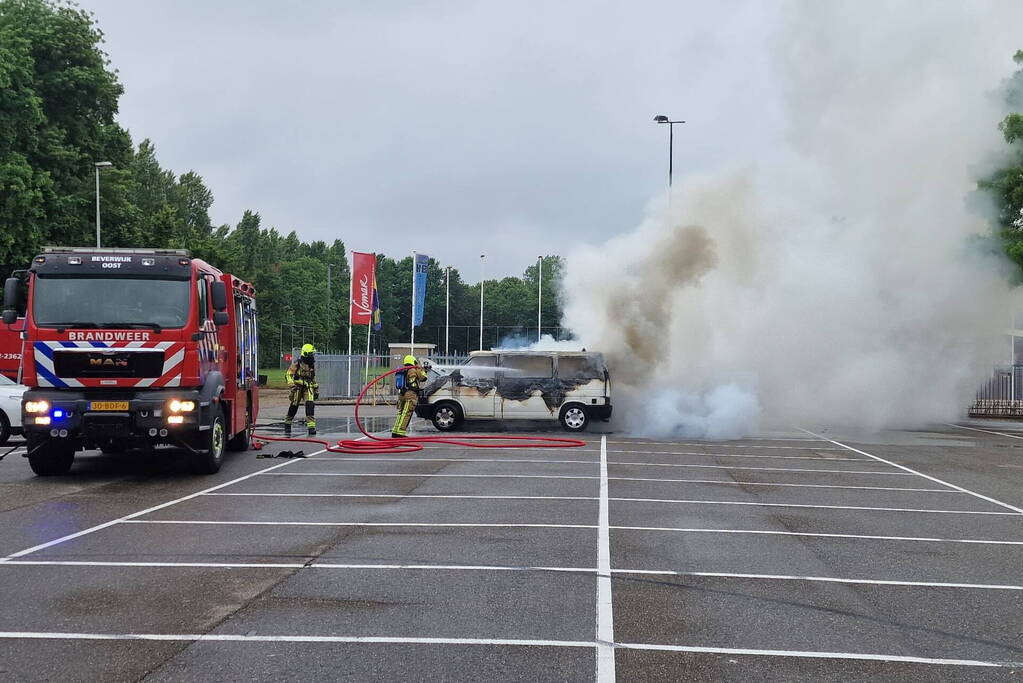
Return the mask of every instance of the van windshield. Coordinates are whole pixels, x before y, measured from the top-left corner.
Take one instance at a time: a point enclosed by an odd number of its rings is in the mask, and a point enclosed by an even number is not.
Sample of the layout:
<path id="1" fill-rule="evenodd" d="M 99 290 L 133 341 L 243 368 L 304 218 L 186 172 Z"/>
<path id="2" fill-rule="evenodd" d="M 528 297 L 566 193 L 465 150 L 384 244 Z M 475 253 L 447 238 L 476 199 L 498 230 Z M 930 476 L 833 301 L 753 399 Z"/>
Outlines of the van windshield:
<path id="1" fill-rule="evenodd" d="M 33 294 L 33 314 L 36 326 L 45 327 L 67 326 L 84 327 L 151 326 L 161 328 L 182 328 L 188 319 L 190 295 L 190 280 L 172 280 L 119 278 L 68 278 L 36 277 Z"/>

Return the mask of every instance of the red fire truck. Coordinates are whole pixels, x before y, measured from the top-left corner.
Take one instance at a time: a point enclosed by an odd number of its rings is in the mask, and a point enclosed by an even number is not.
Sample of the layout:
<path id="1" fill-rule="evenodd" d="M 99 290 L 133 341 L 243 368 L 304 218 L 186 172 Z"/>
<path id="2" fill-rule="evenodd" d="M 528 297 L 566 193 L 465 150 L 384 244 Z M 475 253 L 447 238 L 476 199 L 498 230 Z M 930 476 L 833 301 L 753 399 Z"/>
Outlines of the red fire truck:
<path id="1" fill-rule="evenodd" d="M 256 308 L 254 287 L 180 250 L 45 248 L 27 270 L 22 381 L 29 388 L 23 399 L 22 422 L 28 441 L 26 454 L 36 475 L 61 475 L 69 471 L 77 450 L 99 448 L 106 452 L 121 452 L 134 447 L 150 448 L 164 444 L 182 447 L 190 453 L 197 473 L 214 473 L 220 468 L 225 449 L 246 450 L 258 410 Z M 17 278 L 10 278 L 5 285 L 3 321 L 11 325 L 18 316 Z"/>
<path id="2" fill-rule="evenodd" d="M 11 324 L 0 323 L 0 373 L 14 381 L 18 381 L 22 355 L 22 346 L 21 331 L 24 325 L 24 320 L 18 320 Z"/>

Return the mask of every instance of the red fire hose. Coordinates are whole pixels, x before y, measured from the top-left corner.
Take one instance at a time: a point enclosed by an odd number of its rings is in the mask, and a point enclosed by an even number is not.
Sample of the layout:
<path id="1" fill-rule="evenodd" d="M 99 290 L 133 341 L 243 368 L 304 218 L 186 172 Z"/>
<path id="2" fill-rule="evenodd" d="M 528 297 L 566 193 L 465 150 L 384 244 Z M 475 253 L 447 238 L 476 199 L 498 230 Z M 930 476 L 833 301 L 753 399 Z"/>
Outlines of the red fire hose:
<path id="1" fill-rule="evenodd" d="M 485 435 L 460 437 L 432 436 L 420 436 L 396 438 L 380 438 L 366 431 L 359 418 L 359 410 L 362 400 L 369 389 L 383 379 L 405 369 L 400 367 L 380 375 L 363 387 L 355 403 L 355 419 L 357 427 L 364 437 L 362 440 L 342 439 L 333 444 L 327 441 L 313 438 L 299 437 L 289 438 L 253 434 L 255 438 L 268 441 L 307 442 L 321 445 L 329 452 L 353 454 L 400 454 L 423 450 L 423 444 L 430 443 L 443 444 L 460 447 L 481 448 L 558 448 L 581 447 L 586 445 L 585 441 L 562 437 L 510 436 Z"/>

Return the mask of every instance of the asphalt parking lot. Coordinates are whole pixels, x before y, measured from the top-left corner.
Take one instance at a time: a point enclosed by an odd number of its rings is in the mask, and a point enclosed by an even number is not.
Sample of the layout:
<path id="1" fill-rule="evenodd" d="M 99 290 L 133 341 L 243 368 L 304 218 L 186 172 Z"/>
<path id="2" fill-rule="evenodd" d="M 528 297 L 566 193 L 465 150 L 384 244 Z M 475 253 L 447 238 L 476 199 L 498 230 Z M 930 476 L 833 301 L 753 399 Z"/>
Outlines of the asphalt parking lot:
<path id="1" fill-rule="evenodd" d="M 1022 674 L 1023 430 L 1012 424 L 965 423 L 921 432 L 888 432 L 872 436 L 792 430 L 740 441 L 702 442 L 637 439 L 614 434 L 587 434 L 585 447 L 569 449 L 473 449 L 436 446 L 410 456 L 314 454 L 310 459 L 257 459 L 254 453 L 232 455 L 218 475 L 196 479 L 177 458 L 81 457 L 68 477 L 37 479 L 17 453 L 0 462 L 0 678 L 7 680 L 642 680 L 1014 680 Z"/>

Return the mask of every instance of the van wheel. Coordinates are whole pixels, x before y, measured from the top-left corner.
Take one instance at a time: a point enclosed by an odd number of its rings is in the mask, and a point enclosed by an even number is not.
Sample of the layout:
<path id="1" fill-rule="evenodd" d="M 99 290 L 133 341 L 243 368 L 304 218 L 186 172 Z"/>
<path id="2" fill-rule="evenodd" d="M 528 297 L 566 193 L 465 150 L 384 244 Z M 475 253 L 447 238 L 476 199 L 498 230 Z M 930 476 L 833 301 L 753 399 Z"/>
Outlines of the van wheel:
<path id="1" fill-rule="evenodd" d="M 74 461 L 75 450 L 72 444 L 51 441 L 43 445 L 28 458 L 31 469 L 37 476 L 60 476 L 68 473 Z M 28 446 L 30 453 L 38 443 L 36 439 L 29 438 Z"/>
<path id="2" fill-rule="evenodd" d="M 577 404 L 572 404 L 564 407 L 561 411 L 559 419 L 564 429 L 571 432 L 576 432 L 585 430 L 589 422 L 589 417 L 584 407 Z"/>
<path id="3" fill-rule="evenodd" d="M 437 404 L 434 410 L 431 419 L 434 426 L 440 431 L 451 431 L 456 429 L 463 423 L 463 418 L 461 410 L 457 404 L 447 402 Z"/>
<path id="4" fill-rule="evenodd" d="M 222 464 L 226 442 L 226 436 L 225 419 L 221 410 L 216 410 L 210 424 L 210 429 L 198 433 L 197 445 L 199 453 L 194 455 L 193 470 L 199 474 L 213 474 L 219 471 Z"/>

